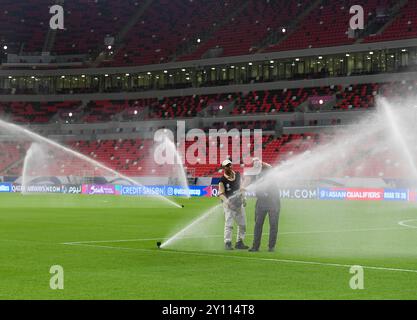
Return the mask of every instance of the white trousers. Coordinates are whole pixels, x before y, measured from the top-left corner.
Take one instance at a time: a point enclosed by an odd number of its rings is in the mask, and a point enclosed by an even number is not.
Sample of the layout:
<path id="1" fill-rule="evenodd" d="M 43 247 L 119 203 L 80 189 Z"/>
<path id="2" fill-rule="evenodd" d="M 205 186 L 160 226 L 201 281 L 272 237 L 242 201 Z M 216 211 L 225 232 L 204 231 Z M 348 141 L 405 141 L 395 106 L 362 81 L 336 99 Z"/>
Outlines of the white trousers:
<path id="1" fill-rule="evenodd" d="M 224 235 L 224 239 L 225 243 L 227 242 L 231 242 L 232 240 L 233 229 L 234 221 L 237 225 L 237 242 L 245 240 L 246 230 L 246 223 L 245 210 L 242 205 L 239 210 L 232 210 L 224 204 L 225 222 Z"/>

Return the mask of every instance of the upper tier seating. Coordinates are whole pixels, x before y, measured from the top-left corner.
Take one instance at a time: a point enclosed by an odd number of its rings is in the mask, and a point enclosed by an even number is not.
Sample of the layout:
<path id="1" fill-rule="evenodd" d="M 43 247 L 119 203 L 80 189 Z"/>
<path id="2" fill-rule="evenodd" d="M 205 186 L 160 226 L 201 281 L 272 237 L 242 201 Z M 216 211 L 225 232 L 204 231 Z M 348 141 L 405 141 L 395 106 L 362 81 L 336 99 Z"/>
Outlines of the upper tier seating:
<path id="1" fill-rule="evenodd" d="M 200 33 L 206 32 L 215 23 L 225 16 L 229 15 L 235 8 L 239 1 L 235 0 L 224 0 L 220 1 L 216 0 L 197 1 L 187 0 L 174 1 L 168 0 L 155 0 L 148 9 L 144 18 L 139 21 L 129 32 L 126 38 L 124 47 L 118 51 L 114 60 L 111 64 L 112 66 L 156 64 L 170 61 L 175 53 L 178 46 L 183 43 L 195 37 Z"/>
<path id="2" fill-rule="evenodd" d="M 406 4 L 401 10 L 400 14 L 396 18 L 384 31 L 382 34 L 374 36 L 370 36 L 365 39 L 365 42 L 369 42 L 386 41 L 404 39 L 413 38 L 417 37 L 417 0 L 409 0 Z"/>
<path id="3" fill-rule="evenodd" d="M 103 62 L 102 66 L 121 66 L 155 64 L 176 61 L 199 59 L 210 49 L 223 48 L 222 56 L 230 56 L 251 54 L 263 50 L 267 52 L 345 45 L 354 43 L 356 39 L 349 39 L 347 32 L 350 17 L 349 8 L 358 3 L 354 0 L 323 0 L 322 4 L 306 15 L 281 43 L 262 49 L 270 36 L 288 26 L 315 1 L 311 0 L 288 1 L 284 0 L 248 0 L 248 6 L 227 21 L 244 3 L 237 0 L 208 0 L 204 1 L 186 0 L 154 0 L 139 20 L 128 32 L 124 40 L 111 49 L 114 53 L 113 60 Z M 90 54 L 94 57 L 105 49 L 105 36 L 117 36 L 134 16 L 143 3 L 136 0 L 113 1 L 93 0 L 74 0 L 65 2 L 65 30 L 58 30 L 51 52 L 55 54 Z M 0 15 L 0 44 L 8 45 L 8 52 L 14 53 L 25 52 L 41 52 L 49 30 L 49 8 L 51 4 L 50 0 L 22 1 L 3 0 Z M 371 42 L 413 38 L 417 36 L 416 17 L 417 13 L 417 0 L 409 0 L 398 15 L 391 17 L 394 21 L 380 35 L 367 37 L 364 42 Z M 375 16 L 378 8 L 390 8 L 397 2 L 393 0 L 368 0 L 360 2 L 365 10 L 367 21 Z M 200 37 L 204 40 L 195 47 L 195 41 Z M 188 46 L 194 48 L 191 52 L 182 50 Z M 219 28 L 221 22 L 226 22 Z"/>
<path id="4" fill-rule="evenodd" d="M 200 45 L 196 51 L 188 55 L 183 56 L 178 60 L 189 60 L 200 59 L 207 50 L 218 47 L 224 48 L 221 56 L 231 56 L 248 54 L 257 52 L 256 47 L 268 34 L 272 30 L 280 29 L 285 26 L 293 19 L 299 15 L 311 2 L 307 0 L 295 1 L 290 1 L 277 0 L 273 1 L 251 1 L 245 10 L 213 35 L 210 39 Z"/>
<path id="5" fill-rule="evenodd" d="M 98 53 L 105 48 L 104 40 L 106 36 L 115 36 L 123 27 L 137 9 L 139 4 L 137 0 L 110 1 L 88 0 L 72 0 L 65 2 L 64 6 L 65 12 L 65 30 L 57 32 L 55 43 L 53 51 L 58 54 L 84 54 L 94 52 Z"/>
<path id="6" fill-rule="evenodd" d="M 273 45 L 265 51 L 269 52 L 302 49 L 324 47 L 353 44 L 356 40 L 348 38 L 348 33 L 349 21 L 352 16 L 349 12 L 350 7 L 358 4 L 356 0 L 325 0 L 323 4 L 311 12 L 300 24 L 294 32 L 290 34 L 288 38 L 278 45 Z M 368 0 L 360 2 L 366 13 L 375 14 L 377 8 L 383 6 L 388 7 L 395 1 L 389 0 Z M 365 25 L 369 15 L 365 15 Z"/>
<path id="7" fill-rule="evenodd" d="M 223 48 L 222 56 L 244 55 L 259 52 L 269 36 L 288 26 L 315 1 L 311 0 L 288 1 L 284 0 L 249 0 L 247 7 L 219 28 L 219 24 L 229 17 L 243 5 L 242 1 L 234 0 L 208 0 L 204 1 L 184 0 L 155 0 L 147 9 L 141 18 L 128 32 L 123 41 L 112 49 L 115 53 L 113 61 L 105 61 L 102 66 L 121 66 L 165 63 L 175 60 L 179 61 L 201 59 L 208 50 L 214 48 Z M 105 36 L 115 37 L 134 16 L 143 3 L 136 0 L 113 1 L 91 0 L 73 0 L 65 2 L 65 30 L 58 30 L 51 52 L 55 54 L 90 54 L 94 56 L 105 49 Z M 359 3 L 354 0 L 323 0 L 322 4 L 303 18 L 284 41 L 263 50 L 267 52 L 334 46 L 354 43 L 356 39 L 349 39 L 347 32 L 350 17 L 349 8 Z M 50 0 L 22 1 L 3 0 L 0 15 L 0 44 L 8 45 L 8 52 L 14 53 L 25 52 L 41 52 L 49 29 L 49 8 L 51 4 Z M 367 37 L 364 42 L 371 42 L 413 38 L 417 36 L 416 18 L 417 14 L 417 0 L 409 0 L 398 15 L 391 17 L 394 21 L 380 35 Z M 366 20 L 375 17 L 378 8 L 390 8 L 397 2 L 393 0 L 367 0 L 360 3 L 364 7 Z M 190 53 L 179 49 L 189 46 L 200 37 L 204 40 Z"/>
<path id="8" fill-rule="evenodd" d="M 49 18 L 50 20 L 49 8 L 51 1 L 47 0 L 25 1 L 4 0 L 1 2 L 0 19 L 0 36 L 1 44 L 7 45 L 9 52 L 18 53 L 23 43 L 25 52 L 41 52 L 44 42 L 46 33 L 49 27 Z"/>

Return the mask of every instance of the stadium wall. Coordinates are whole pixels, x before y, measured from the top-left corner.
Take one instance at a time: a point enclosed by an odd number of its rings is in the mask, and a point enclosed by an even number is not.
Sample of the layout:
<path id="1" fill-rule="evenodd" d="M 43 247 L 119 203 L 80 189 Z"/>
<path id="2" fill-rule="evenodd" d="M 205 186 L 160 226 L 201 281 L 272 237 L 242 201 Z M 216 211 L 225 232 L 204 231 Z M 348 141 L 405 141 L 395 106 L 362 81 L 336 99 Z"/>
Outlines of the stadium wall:
<path id="1" fill-rule="evenodd" d="M 9 183 L 0 183 L 0 193 L 19 193 L 23 192 L 40 194 L 44 193 L 53 194 L 72 194 L 95 195 L 137 196 L 174 196 L 181 197 L 189 195 L 193 197 L 217 197 L 218 191 L 217 186 L 191 186 L 187 191 L 184 187 L 167 185 L 155 186 L 142 186 L 103 184 L 93 184 L 37 185 L 30 185 L 23 189 L 21 185 Z M 317 200 L 333 200 L 356 201 L 386 201 L 413 202 L 417 201 L 417 191 L 412 189 L 365 188 L 337 188 L 279 188 L 280 199 Z M 247 196 L 254 197 L 254 194 L 247 193 Z"/>

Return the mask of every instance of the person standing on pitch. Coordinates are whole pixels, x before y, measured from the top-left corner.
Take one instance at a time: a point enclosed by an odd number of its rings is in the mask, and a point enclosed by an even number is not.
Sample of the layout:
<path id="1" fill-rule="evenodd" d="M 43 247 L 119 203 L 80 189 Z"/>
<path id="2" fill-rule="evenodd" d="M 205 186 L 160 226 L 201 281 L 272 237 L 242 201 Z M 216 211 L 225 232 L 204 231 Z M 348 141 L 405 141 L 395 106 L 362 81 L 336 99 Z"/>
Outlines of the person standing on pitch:
<path id="1" fill-rule="evenodd" d="M 252 247 L 249 251 L 252 252 L 258 252 L 261 244 L 262 235 L 264 222 L 267 214 L 269 214 L 270 233 L 269 234 L 269 251 L 274 253 L 278 235 L 278 227 L 280 208 L 279 189 L 270 182 L 266 181 L 266 177 L 271 165 L 261 161 L 257 158 L 253 158 L 254 167 L 252 171 L 255 177 L 256 181 L 251 181 L 255 183 L 255 192 L 257 199 L 255 210 L 255 216 L 254 239 Z"/>
<path id="2" fill-rule="evenodd" d="M 239 172 L 232 171 L 232 162 L 229 160 L 224 160 L 222 164 L 224 174 L 219 183 L 219 196 L 222 201 L 224 209 L 225 217 L 224 240 L 226 250 L 233 250 L 232 243 L 232 234 L 234 221 L 238 225 L 237 234 L 237 241 L 235 247 L 237 249 L 241 249 L 245 250 L 249 248 L 244 243 L 246 232 L 246 221 L 244 205 L 245 205 L 245 200 L 241 188 L 241 177 Z"/>

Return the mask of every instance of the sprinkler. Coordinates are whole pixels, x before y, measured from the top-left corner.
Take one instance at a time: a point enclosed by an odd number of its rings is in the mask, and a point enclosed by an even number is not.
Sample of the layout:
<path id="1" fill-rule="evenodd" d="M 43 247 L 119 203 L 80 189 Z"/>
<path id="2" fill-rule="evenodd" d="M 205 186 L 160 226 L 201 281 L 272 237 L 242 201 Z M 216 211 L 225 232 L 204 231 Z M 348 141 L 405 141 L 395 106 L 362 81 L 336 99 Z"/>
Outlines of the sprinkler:
<path id="1" fill-rule="evenodd" d="M 157 242 L 157 245 L 158 249 L 162 249 L 160 248 L 162 243 L 161 242 Z"/>
<path id="2" fill-rule="evenodd" d="M 182 205 L 180 206 L 183 208 L 186 206 Z"/>

